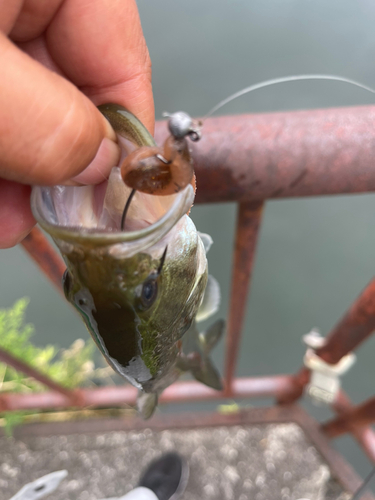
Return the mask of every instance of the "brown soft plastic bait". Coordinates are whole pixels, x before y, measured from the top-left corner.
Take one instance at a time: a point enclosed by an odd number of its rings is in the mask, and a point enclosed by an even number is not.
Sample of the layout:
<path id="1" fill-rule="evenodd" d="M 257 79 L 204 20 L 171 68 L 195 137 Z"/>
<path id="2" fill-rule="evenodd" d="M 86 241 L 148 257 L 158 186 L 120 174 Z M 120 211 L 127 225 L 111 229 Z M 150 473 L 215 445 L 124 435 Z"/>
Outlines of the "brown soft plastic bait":
<path id="1" fill-rule="evenodd" d="M 193 127 L 193 121 L 187 113 L 178 112 L 169 117 L 168 125 L 171 134 L 167 139 L 162 148 L 144 146 L 139 148 L 126 157 L 121 166 L 121 175 L 126 185 L 134 190 L 154 195 L 170 195 L 179 192 L 191 182 L 195 190 L 195 179 L 193 166 L 186 137 L 188 136 L 194 141 L 199 140 L 200 136 L 199 128 Z"/>

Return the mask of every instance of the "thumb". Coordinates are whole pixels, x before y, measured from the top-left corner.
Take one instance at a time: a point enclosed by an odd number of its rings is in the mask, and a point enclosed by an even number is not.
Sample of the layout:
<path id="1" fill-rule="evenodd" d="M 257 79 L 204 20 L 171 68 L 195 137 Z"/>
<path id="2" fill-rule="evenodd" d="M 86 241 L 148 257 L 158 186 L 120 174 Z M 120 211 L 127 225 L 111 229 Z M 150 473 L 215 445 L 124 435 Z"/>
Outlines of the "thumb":
<path id="1" fill-rule="evenodd" d="M 61 76 L 49 70 L 16 47 L 4 35 L 0 34 L 0 64 L 2 75 L 2 87 L 0 95 L 0 177 L 13 181 L 29 184 L 51 185 L 64 183 L 81 172 L 97 157 L 91 167 L 100 165 L 108 170 L 118 162 L 119 150 L 115 142 L 115 134 L 107 121 L 96 108 L 92 102 L 72 84 Z M 89 182 L 99 182 L 107 172 L 103 171 L 99 176 L 88 176 Z"/>

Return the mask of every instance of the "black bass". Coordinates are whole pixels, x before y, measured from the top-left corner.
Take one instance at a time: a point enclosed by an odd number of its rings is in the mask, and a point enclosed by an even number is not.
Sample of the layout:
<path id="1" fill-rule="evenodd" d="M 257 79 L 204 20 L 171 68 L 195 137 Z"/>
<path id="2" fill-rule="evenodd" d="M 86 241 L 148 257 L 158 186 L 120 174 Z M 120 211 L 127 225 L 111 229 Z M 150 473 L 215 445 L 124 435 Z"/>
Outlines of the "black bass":
<path id="1" fill-rule="evenodd" d="M 217 311 L 219 299 L 219 289 L 216 281 L 208 277 L 206 253 L 211 242 L 210 236 L 198 233 L 192 221 L 187 215 L 194 201 L 194 189 L 190 184 L 175 194 L 163 196 L 136 191 L 128 208 L 124 230 L 122 217 L 131 189 L 124 184 L 119 167 L 113 167 L 108 180 L 96 186 L 70 186 L 34 187 L 32 194 L 32 209 L 35 217 L 44 230 L 51 235 L 59 248 L 67 266 L 63 281 L 66 298 L 79 312 L 96 344 L 112 368 L 140 390 L 138 407 L 145 419 L 151 416 L 157 404 L 158 395 L 184 371 L 190 370 L 196 379 L 216 389 L 222 389 L 219 374 L 208 358 L 208 353 L 219 338 L 223 329 L 222 323 L 203 334 L 199 334 L 194 320 L 204 319 Z M 154 139 L 134 116 L 119 106 L 111 104 L 99 107 L 115 129 L 125 154 L 143 146 L 156 147 Z M 196 354 L 182 353 L 182 337 L 187 331 L 194 340 Z"/>

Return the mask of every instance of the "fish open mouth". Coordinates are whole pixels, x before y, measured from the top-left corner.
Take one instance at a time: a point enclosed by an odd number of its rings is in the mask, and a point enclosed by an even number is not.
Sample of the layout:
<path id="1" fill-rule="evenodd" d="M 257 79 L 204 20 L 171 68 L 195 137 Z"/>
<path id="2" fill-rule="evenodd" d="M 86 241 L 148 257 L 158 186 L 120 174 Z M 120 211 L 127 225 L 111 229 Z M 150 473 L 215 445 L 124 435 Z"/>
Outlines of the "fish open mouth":
<path id="1" fill-rule="evenodd" d="M 72 186 L 34 187 L 32 192 L 31 203 L 33 213 L 36 219 L 43 228 L 55 238 L 70 243 L 74 243 L 92 247 L 96 247 L 120 244 L 126 244 L 129 255 L 146 248 L 162 239 L 191 207 L 194 200 L 194 191 L 191 184 L 177 194 L 166 196 L 158 196 L 142 193 L 137 191 L 132 199 L 127 212 L 124 228 L 121 230 L 121 220 L 126 202 L 129 198 L 131 191 L 124 183 L 121 177 L 119 167 L 113 167 L 109 179 L 98 185 L 92 186 Z"/>

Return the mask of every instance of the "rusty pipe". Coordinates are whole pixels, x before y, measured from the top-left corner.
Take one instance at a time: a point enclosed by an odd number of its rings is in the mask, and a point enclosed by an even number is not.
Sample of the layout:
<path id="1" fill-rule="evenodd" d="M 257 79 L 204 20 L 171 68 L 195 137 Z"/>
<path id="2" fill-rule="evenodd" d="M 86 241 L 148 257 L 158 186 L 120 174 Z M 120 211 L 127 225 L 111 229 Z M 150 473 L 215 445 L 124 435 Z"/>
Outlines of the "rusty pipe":
<path id="1" fill-rule="evenodd" d="M 331 438 L 336 437 L 344 433 L 366 426 L 373 424 L 375 421 L 375 396 L 357 406 L 349 407 L 345 410 L 336 418 L 326 423 L 322 427 L 323 431 Z"/>
<path id="2" fill-rule="evenodd" d="M 374 152 L 375 148 L 375 106 L 357 107 L 218 117 L 205 119 L 202 139 L 196 143 L 191 143 L 197 178 L 197 202 L 257 201 L 270 198 L 276 198 L 369 192 L 375 190 Z M 157 122 L 155 135 L 157 142 L 162 143 L 168 135 L 166 122 Z"/>
<path id="3" fill-rule="evenodd" d="M 77 396 L 76 392 L 68 389 L 55 382 L 49 377 L 41 373 L 29 365 L 28 365 L 8 352 L 1 348 L 0 349 L 0 362 L 2 362 L 23 373 L 27 376 L 33 378 L 50 389 L 69 401 L 70 405 L 77 403 Z M 7 407 L 2 405 L 2 396 L 0 396 L 0 410 L 4 411 Z"/>
<path id="4" fill-rule="evenodd" d="M 366 287 L 355 301 L 350 307 L 347 312 L 327 337 L 325 345 L 315 351 L 326 363 L 335 364 L 344 356 L 353 350 L 369 336 L 372 334 L 375 328 L 375 279 L 373 279 Z"/>
<path id="5" fill-rule="evenodd" d="M 237 226 L 235 240 L 234 256 L 232 273 L 230 303 L 226 342 L 225 376 L 224 380 L 226 393 L 228 397 L 232 397 L 232 382 L 235 376 L 235 371 L 246 309 L 247 299 L 255 255 L 263 208 L 263 202 L 238 203 Z"/>
<path id="6" fill-rule="evenodd" d="M 130 385 L 125 386 L 110 386 L 94 389 L 76 389 L 77 401 L 73 405 L 70 398 L 61 393 L 55 392 L 29 393 L 4 393 L 0 395 L 0 411 L 35 410 L 75 407 L 105 407 L 120 406 L 126 404 L 131 405 L 135 404 L 138 390 Z M 233 397 L 243 398 L 248 397 L 264 398 L 275 397 L 289 390 L 293 379 L 289 374 L 267 377 L 239 378 L 233 382 Z M 197 382 L 177 382 L 164 391 L 160 398 L 161 403 L 215 400 L 225 399 L 224 393 L 213 390 Z"/>
<path id="7" fill-rule="evenodd" d="M 368 425 L 370 421 L 366 421 L 363 425 L 358 425 L 358 421 L 354 423 L 349 430 L 360 445 L 370 460 L 375 464 L 375 431 Z M 335 412 L 339 415 L 338 420 L 342 414 L 342 416 L 349 414 L 354 408 L 359 408 L 353 406 L 351 401 L 347 395 L 342 389 L 340 391 L 337 398 L 333 405 Z M 337 421 L 335 419 L 322 424 L 321 425 L 321 429 L 330 437 L 335 437 L 334 435 L 330 435 L 330 428 L 332 428 L 332 422 Z M 333 426 L 335 429 L 335 424 Z"/>
<path id="8" fill-rule="evenodd" d="M 339 362 L 341 358 L 359 346 L 366 338 L 372 334 L 375 329 L 375 279 L 373 279 L 365 288 L 358 297 L 352 304 L 342 318 L 327 336 L 325 344 L 320 348 L 316 350 L 317 355 L 321 357 L 324 361 L 331 364 L 335 364 Z M 293 391 L 289 394 L 283 396 L 279 403 L 284 404 L 289 404 L 295 401 L 302 395 L 305 385 L 309 382 L 310 376 L 310 371 L 304 366 L 296 376 L 295 374 Z"/>

